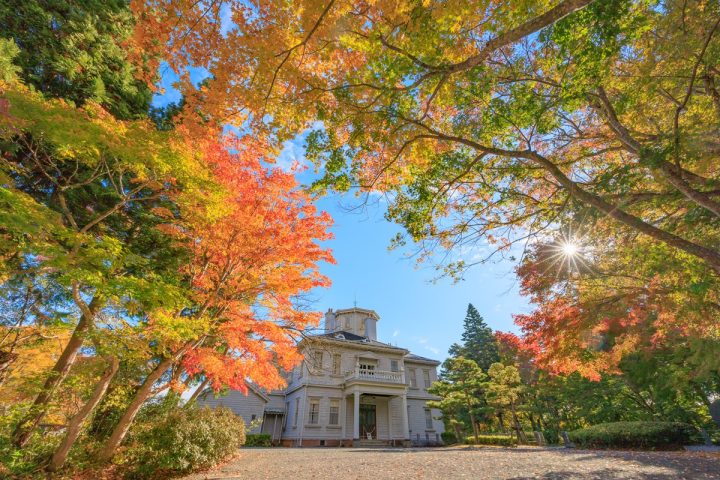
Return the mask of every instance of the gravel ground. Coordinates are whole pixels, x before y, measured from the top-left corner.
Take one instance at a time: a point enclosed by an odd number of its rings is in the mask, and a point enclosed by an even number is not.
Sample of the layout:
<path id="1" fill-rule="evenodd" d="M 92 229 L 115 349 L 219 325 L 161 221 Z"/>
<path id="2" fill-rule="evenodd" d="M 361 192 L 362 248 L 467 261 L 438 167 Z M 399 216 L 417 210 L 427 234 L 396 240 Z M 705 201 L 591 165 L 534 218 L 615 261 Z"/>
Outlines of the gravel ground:
<path id="1" fill-rule="evenodd" d="M 226 479 L 320 480 L 341 479 L 368 480 L 395 479 L 543 479 L 720 479 L 720 454 L 681 452 L 644 452 L 568 450 L 561 448 L 499 448 L 447 447 L 449 448 L 379 449 L 302 448 L 261 448 L 243 449 L 236 459 L 214 470 L 186 477 L 185 480 Z"/>

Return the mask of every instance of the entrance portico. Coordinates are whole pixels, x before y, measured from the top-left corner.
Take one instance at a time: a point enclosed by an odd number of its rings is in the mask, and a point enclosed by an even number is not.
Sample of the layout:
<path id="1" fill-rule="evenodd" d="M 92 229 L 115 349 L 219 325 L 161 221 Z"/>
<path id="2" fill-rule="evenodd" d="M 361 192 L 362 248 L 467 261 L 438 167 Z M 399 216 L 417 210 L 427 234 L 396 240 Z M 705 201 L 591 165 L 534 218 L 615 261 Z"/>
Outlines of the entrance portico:
<path id="1" fill-rule="evenodd" d="M 361 442 L 378 441 L 393 445 L 398 444 L 404 445 L 409 442 L 409 436 L 407 412 L 406 387 L 401 385 L 391 387 L 372 385 L 355 385 L 346 388 L 345 395 L 348 406 L 345 424 L 352 425 L 352 439 L 352 446 L 359 446 Z M 344 434 L 345 439 L 350 435 Z"/>

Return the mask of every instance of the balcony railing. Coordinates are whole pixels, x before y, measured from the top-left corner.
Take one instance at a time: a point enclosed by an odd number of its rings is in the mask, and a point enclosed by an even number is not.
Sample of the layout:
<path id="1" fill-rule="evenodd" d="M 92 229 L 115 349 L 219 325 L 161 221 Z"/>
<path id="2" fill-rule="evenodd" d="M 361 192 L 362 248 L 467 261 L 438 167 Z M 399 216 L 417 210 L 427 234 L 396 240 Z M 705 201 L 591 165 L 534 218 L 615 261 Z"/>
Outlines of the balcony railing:
<path id="1" fill-rule="evenodd" d="M 372 381 L 386 383 L 401 384 L 405 384 L 404 373 L 403 371 L 397 372 L 377 370 L 364 370 L 356 367 L 355 371 L 348 372 L 345 377 L 345 381 L 352 380 Z"/>

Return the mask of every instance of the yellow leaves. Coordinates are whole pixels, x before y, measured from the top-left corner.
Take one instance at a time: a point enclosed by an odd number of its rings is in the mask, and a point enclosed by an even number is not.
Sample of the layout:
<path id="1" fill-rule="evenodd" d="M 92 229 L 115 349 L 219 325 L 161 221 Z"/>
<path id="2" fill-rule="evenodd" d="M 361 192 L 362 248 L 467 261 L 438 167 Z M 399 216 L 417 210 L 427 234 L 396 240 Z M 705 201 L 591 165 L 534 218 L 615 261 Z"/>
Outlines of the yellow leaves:
<path id="1" fill-rule="evenodd" d="M 8 138 L 21 130 L 30 132 L 37 138 L 47 142 L 59 158 L 79 161 L 89 166 L 94 166 L 106 162 L 113 165 L 113 169 L 122 170 L 133 175 L 136 182 L 148 182 L 148 187 L 159 190 L 168 185 L 182 184 L 188 194 L 196 195 L 208 185 L 209 173 L 201 156 L 202 142 L 191 143 L 174 132 L 159 132 L 150 120 L 136 121 L 122 121 L 115 118 L 96 103 L 88 102 L 81 108 L 77 108 L 60 99 L 46 99 L 39 93 L 19 83 L 7 84 L 3 96 L 8 105 L 8 113 L 0 116 L 0 136 Z"/>
<path id="2" fill-rule="evenodd" d="M 164 349 L 172 351 L 185 343 L 196 339 L 209 328 L 210 320 L 208 316 L 198 317 L 178 314 L 163 310 L 156 310 L 149 317 L 148 327 L 147 331 L 149 336 L 159 344 Z"/>

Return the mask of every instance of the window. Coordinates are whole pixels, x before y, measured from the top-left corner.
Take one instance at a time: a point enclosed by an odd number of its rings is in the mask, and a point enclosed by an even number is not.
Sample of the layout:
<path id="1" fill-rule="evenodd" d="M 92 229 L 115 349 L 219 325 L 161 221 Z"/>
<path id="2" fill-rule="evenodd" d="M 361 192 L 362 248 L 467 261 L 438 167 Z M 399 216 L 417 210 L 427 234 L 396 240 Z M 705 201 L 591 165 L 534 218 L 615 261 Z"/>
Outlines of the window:
<path id="1" fill-rule="evenodd" d="M 308 421 L 310 425 L 315 425 L 319 423 L 319 413 L 320 403 L 319 399 L 310 399 L 309 408 L 308 413 L 309 411 L 309 417 Z"/>
<path id="2" fill-rule="evenodd" d="M 252 414 L 251 417 L 251 422 L 255 420 L 256 420 L 257 416 L 256 414 Z"/>
<path id="3" fill-rule="evenodd" d="M 398 372 L 399 370 L 399 365 L 397 360 L 391 360 L 391 371 L 394 372 Z"/>
<path id="4" fill-rule="evenodd" d="M 299 408 L 300 398 L 296 398 L 295 401 L 295 411 L 293 427 L 297 427 L 298 423 L 299 414 L 300 414 Z"/>
<path id="5" fill-rule="evenodd" d="M 314 373 L 321 373 L 323 366 L 323 351 L 315 351 L 313 355 L 313 367 Z"/>
<path id="6" fill-rule="evenodd" d="M 412 425 L 410 421 L 411 417 L 411 409 L 410 405 L 407 405 L 407 413 L 409 429 L 410 434 L 412 431 Z"/>
<path id="7" fill-rule="evenodd" d="M 339 425 L 339 418 L 340 400 L 336 399 L 330 399 L 329 418 L 329 425 Z"/>
<path id="8" fill-rule="evenodd" d="M 425 409 L 425 413 L 426 429 L 429 429 L 427 430 L 433 429 L 433 423 L 432 414 L 430 409 Z"/>
<path id="9" fill-rule="evenodd" d="M 424 368 L 423 373 L 424 385 L 426 389 L 430 387 L 431 383 L 430 378 L 430 371 Z"/>
<path id="10" fill-rule="evenodd" d="M 363 376 L 373 376 L 375 372 L 375 365 L 366 363 L 361 363 L 359 367 L 360 369 L 360 375 Z"/>
<path id="11" fill-rule="evenodd" d="M 332 370 L 333 374 L 337 375 L 341 374 L 341 354 L 333 354 L 332 361 Z"/>
<path id="12" fill-rule="evenodd" d="M 413 388 L 417 388 L 416 369 L 412 368 L 408 370 L 409 375 L 410 387 Z"/>
<path id="13" fill-rule="evenodd" d="M 303 377 L 304 369 L 305 363 L 306 362 L 302 361 L 299 366 L 299 368 L 298 379 L 304 378 Z"/>

